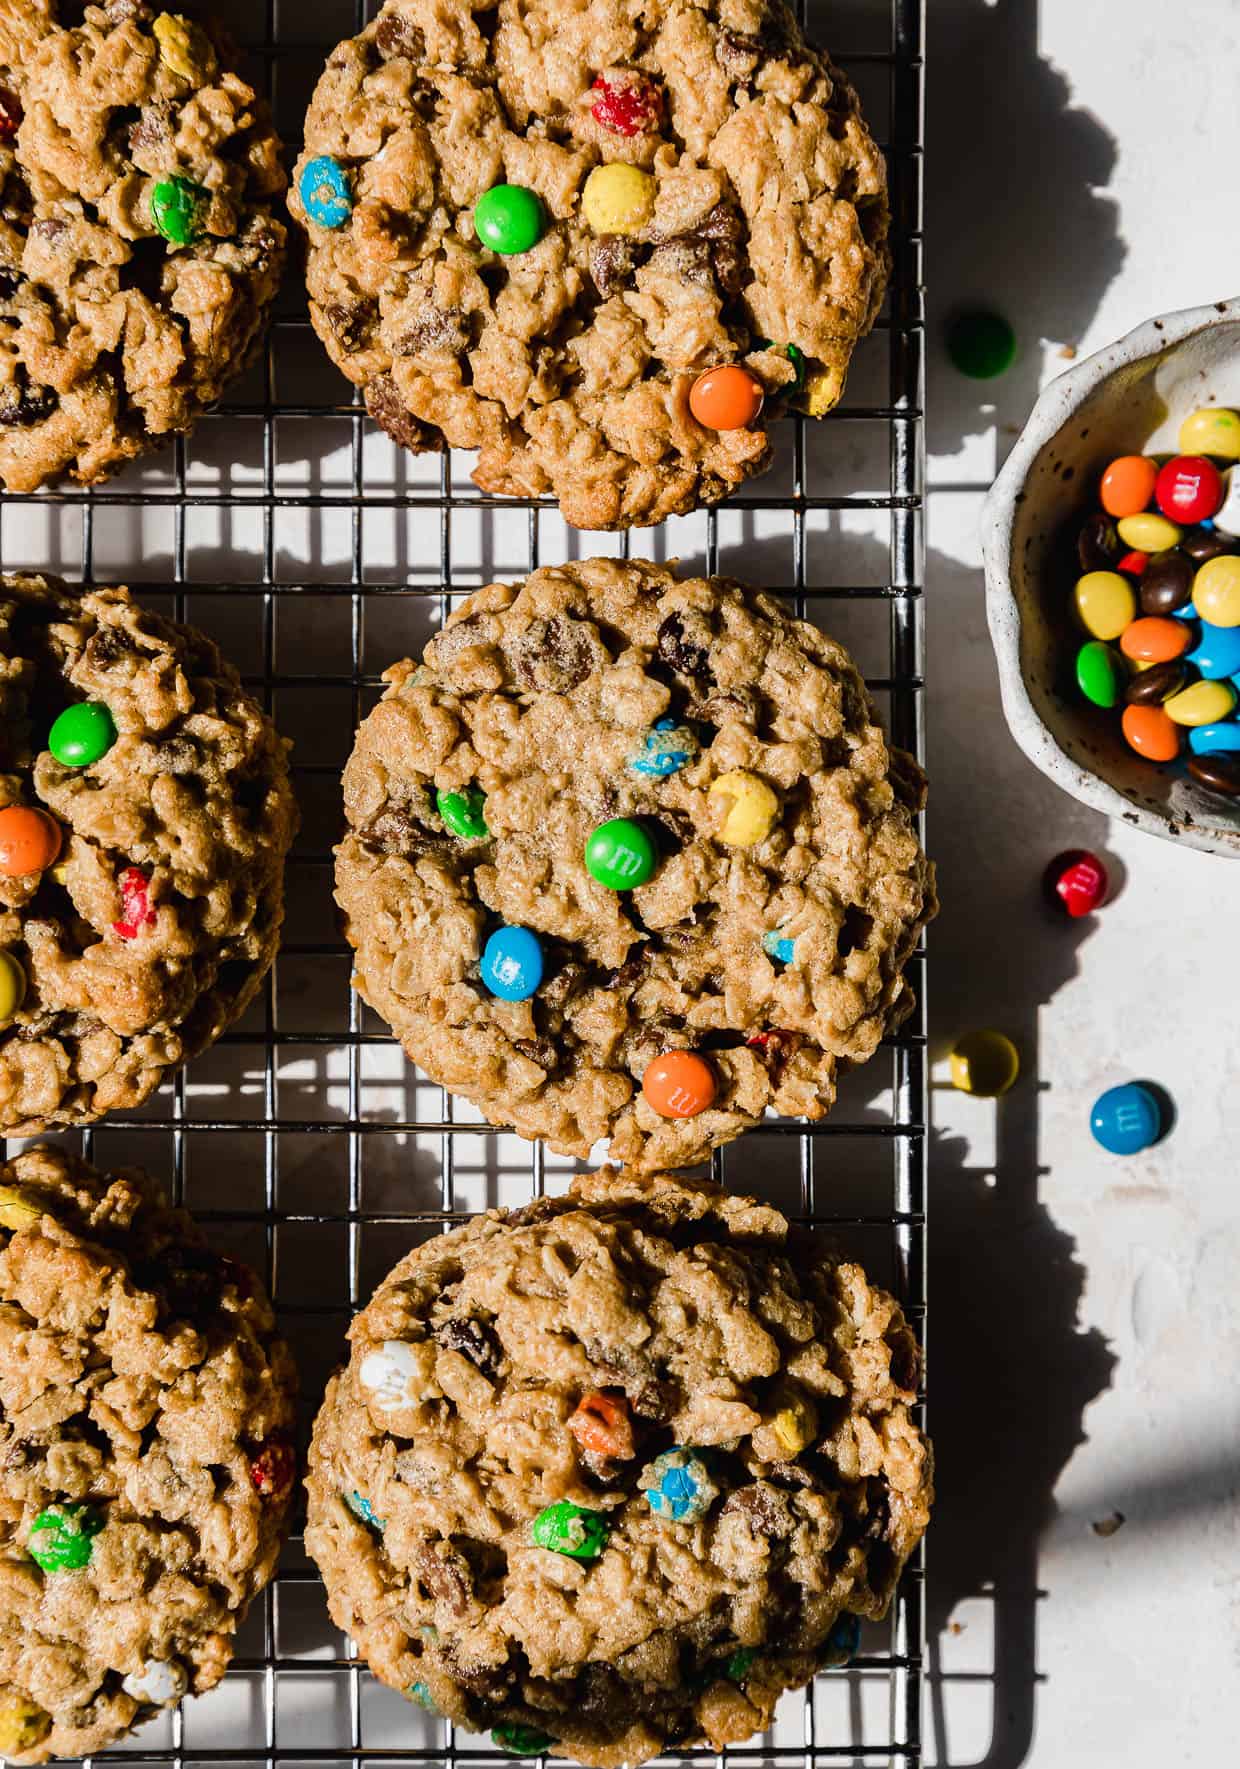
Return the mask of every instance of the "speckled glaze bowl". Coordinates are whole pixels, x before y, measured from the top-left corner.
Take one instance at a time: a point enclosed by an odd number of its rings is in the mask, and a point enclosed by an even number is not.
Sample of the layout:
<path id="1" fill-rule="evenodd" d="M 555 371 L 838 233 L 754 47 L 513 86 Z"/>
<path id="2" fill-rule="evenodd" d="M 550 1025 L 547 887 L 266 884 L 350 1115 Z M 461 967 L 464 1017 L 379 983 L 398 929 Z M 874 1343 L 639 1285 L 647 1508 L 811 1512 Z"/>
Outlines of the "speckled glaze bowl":
<path id="1" fill-rule="evenodd" d="M 1154 318 L 1058 378 L 1044 390 L 985 503 L 983 527 L 989 625 L 1000 674 L 1005 717 L 1017 742 L 1037 767 L 1079 801 L 1149 832 L 1215 854 L 1240 857 L 1240 804 L 1203 790 L 1179 767 L 1158 770 L 1124 744 L 1116 713 L 1093 708 L 1075 690 L 1073 663 L 1080 636 L 1070 626 L 1067 609 L 1078 568 L 1072 544 L 1078 524 L 1093 507 L 1098 479 L 1108 462 L 1119 454 L 1174 452 L 1179 424 L 1190 411 L 1206 405 L 1240 406 L 1240 298 Z"/>

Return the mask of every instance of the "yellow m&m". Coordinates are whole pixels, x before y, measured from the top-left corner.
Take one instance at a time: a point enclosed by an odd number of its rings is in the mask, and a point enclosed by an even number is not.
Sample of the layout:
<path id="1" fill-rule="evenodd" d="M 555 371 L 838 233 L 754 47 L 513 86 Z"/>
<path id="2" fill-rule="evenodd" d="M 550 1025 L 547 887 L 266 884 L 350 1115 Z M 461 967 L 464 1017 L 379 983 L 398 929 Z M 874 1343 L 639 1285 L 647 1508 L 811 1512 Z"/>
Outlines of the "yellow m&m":
<path id="1" fill-rule="evenodd" d="M 27 981 L 25 972 L 20 962 L 9 952 L 0 950 L 0 1027 L 8 1026 L 19 1010 L 26 994 Z"/>
<path id="2" fill-rule="evenodd" d="M 1074 591 L 1074 606 L 1081 624 L 1094 638 L 1106 641 L 1117 639 L 1136 616 L 1136 596 L 1129 580 L 1117 572 L 1092 571 L 1079 578 Z"/>
<path id="3" fill-rule="evenodd" d="M 779 810 L 779 801 L 770 786 L 758 776 L 743 770 L 732 770 L 720 776 L 709 788 L 710 797 L 720 799 L 725 805 L 724 819 L 717 832 L 719 839 L 730 846 L 749 847 L 760 843 L 770 831 Z"/>
<path id="4" fill-rule="evenodd" d="M 1200 408 L 1188 416 L 1181 425 L 1178 437 L 1180 454 L 1213 456 L 1228 459 L 1240 460 L 1240 414 L 1229 408 Z"/>
<path id="5" fill-rule="evenodd" d="M 1165 701 L 1162 708 L 1169 718 L 1179 725 L 1193 727 L 1213 724 L 1228 718 L 1236 706 L 1237 693 L 1230 681 L 1220 680 L 1198 680 Z"/>
<path id="6" fill-rule="evenodd" d="M 582 213 L 589 227 L 597 234 L 631 234 L 640 231 L 650 219 L 654 208 L 656 184 L 652 176 L 639 168 L 623 163 L 614 163 L 594 168 L 588 177 L 582 193 Z"/>
<path id="7" fill-rule="evenodd" d="M 1212 626 L 1223 627 L 1240 626 L 1240 556 L 1223 554 L 1207 561 L 1200 567 L 1194 579 L 1192 601 L 1198 615 Z"/>
<path id="8" fill-rule="evenodd" d="M 1120 539 L 1130 548 L 1152 554 L 1176 547 L 1182 536 L 1182 529 L 1163 515 L 1152 512 L 1145 512 L 1128 516 L 1119 521 L 1117 526 Z"/>

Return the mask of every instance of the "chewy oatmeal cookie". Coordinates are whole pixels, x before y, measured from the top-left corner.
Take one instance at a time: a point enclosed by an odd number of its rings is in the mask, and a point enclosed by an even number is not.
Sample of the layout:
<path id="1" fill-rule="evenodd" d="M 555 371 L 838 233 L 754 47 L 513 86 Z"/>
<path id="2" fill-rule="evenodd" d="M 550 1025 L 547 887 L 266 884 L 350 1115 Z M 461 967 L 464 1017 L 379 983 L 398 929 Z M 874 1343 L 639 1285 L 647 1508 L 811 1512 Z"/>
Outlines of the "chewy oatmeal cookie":
<path id="1" fill-rule="evenodd" d="M 136 1169 L 104 1175 L 63 1150 L 40 1146 L 0 1168 L 0 1753 L 20 1764 L 95 1752 L 185 1693 L 202 1693 L 221 1679 L 245 1608 L 274 1572 L 295 1474 L 293 1445 L 295 1373 L 263 1288 L 249 1268 L 211 1252 L 186 1212 L 167 1208 L 154 1182 Z"/>
<path id="2" fill-rule="evenodd" d="M 310 107 L 290 208 L 309 233 L 308 280 L 313 321 L 335 364 L 364 391 L 371 418 L 414 452 L 445 445 L 480 451 L 474 479 L 488 493 L 556 496 L 567 521 L 590 530 L 648 524 L 721 498 L 772 460 L 766 426 L 750 413 L 765 392 L 771 416 L 790 398 L 816 417 L 839 401 L 851 353 L 880 308 L 889 268 L 885 169 L 846 78 L 804 38 L 783 0 L 389 0 L 375 22 L 333 52 Z M 725 364 L 742 409 L 726 412 L 691 392 L 698 376 Z"/>
<path id="3" fill-rule="evenodd" d="M 462 603 L 417 667 L 407 661 L 389 670 L 387 694 L 362 725 L 343 780 L 349 830 L 337 853 L 337 896 L 356 955 L 356 985 L 431 1079 L 473 1100 L 488 1118 L 579 1157 L 609 1136 L 611 1159 L 646 1168 L 689 1166 L 771 1110 L 786 1116 L 822 1117 L 833 1101 L 837 1067 L 864 1060 L 913 1005 L 901 971 L 935 905 L 933 874 L 915 835 L 925 782 L 911 758 L 887 747 L 862 680 L 843 648 L 765 595 L 723 579 L 683 579 L 656 564 L 599 559 L 536 571 L 523 585 L 490 585 Z M 668 1089 L 678 1070 L 694 1098 Z"/>
<path id="4" fill-rule="evenodd" d="M 210 1044 L 248 1005 L 273 960 L 283 917 L 283 864 L 297 823 L 284 742 L 207 636 L 140 607 L 123 587 L 82 591 L 41 575 L 0 576 L 0 1134 L 28 1135 L 140 1105 L 172 1069 Z"/>
<path id="5" fill-rule="evenodd" d="M 227 63 L 227 53 L 207 25 L 141 0 L 118 0 L 58 9 L 55 0 L 0 0 L 0 486 L 27 493 L 63 472 L 93 484 L 176 432 L 185 432 L 244 366 L 275 296 L 284 260 L 286 231 L 271 209 L 285 187 L 279 145 L 261 101 Z"/>
<path id="6" fill-rule="evenodd" d="M 324 1576 L 331 1612 L 384 1682 L 474 1730 L 497 1727 L 497 1742 L 611 1769 L 706 1740 L 715 1750 L 763 1730 L 780 1695 L 855 1650 L 857 1619 L 884 1616 L 902 1567 L 926 1528 L 932 1496 L 930 1450 L 910 1416 L 920 1366 L 915 1342 L 895 1301 L 809 1239 L 796 1244 L 778 1211 L 706 1184 L 630 1176 L 578 1178 L 568 1196 L 486 1216 L 419 1245 L 398 1265 L 351 1327 L 351 1362 L 330 1384 L 311 1441 L 306 1544 Z"/>

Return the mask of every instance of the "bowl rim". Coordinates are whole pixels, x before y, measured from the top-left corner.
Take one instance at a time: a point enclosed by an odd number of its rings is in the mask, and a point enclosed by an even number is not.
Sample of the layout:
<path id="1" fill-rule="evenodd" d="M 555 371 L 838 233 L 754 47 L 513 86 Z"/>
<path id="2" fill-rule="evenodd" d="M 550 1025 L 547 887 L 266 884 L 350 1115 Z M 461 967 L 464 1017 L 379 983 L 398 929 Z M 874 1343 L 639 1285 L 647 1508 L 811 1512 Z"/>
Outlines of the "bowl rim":
<path id="1" fill-rule="evenodd" d="M 1240 832 L 1175 821 L 1172 815 L 1134 804 L 1111 784 L 1070 757 L 1047 728 L 1028 691 L 1020 663 L 1021 611 L 1012 587 L 1012 537 L 1018 507 L 1035 460 L 1085 399 L 1118 369 L 1143 358 L 1159 356 L 1191 336 L 1226 323 L 1240 323 L 1240 295 L 1230 299 L 1156 315 L 1053 379 L 1041 392 L 1017 440 L 983 501 L 981 540 L 985 573 L 987 621 L 998 667 L 1003 710 L 1011 734 L 1026 757 L 1065 792 L 1098 811 L 1161 838 L 1213 854 L 1240 859 Z"/>

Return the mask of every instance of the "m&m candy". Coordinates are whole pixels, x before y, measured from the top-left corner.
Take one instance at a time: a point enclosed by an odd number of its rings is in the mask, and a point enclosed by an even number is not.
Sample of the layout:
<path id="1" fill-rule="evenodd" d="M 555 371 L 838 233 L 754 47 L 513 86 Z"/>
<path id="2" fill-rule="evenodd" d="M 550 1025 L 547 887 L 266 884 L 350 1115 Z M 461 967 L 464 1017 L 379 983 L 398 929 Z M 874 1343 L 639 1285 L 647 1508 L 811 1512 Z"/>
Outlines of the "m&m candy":
<path id="1" fill-rule="evenodd" d="M 0 874 L 9 877 L 25 877 L 41 873 L 54 865 L 61 849 L 62 831 L 55 819 L 41 809 L 24 806 L 9 806 L 0 811 Z"/>
<path id="2" fill-rule="evenodd" d="M 590 90 L 597 95 L 590 107 L 590 114 L 599 125 L 622 136 L 630 138 L 658 126 L 662 112 L 662 94 L 654 82 L 631 69 L 596 77 Z"/>
<path id="3" fill-rule="evenodd" d="M 705 372 L 695 380 L 689 394 L 689 407 L 694 418 L 705 428 L 723 432 L 743 428 L 755 421 L 762 411 L 765 397 L 761 382 L 748 370 L 736 364 L 726 364 Z"/>
<path id="4" fill-rule="evenodd" d="M 1125 703 L 1133 705 L 1161 705 L 1180 690 L 1188 679 L 1189 667 L 1183 657 L 1140 668 L 1126 683 L 1124 695 Z"/>
<path id="5" fill-rule="evenodd" d="M 829 1634 L 825 1653 L 826 1663 L 833 1668 L 840 1668 L 850 1663 L 859 1651 L 861 1639 L 861 1619 L 850 1612 L 845 1612 L 838 1617 Z"/>
<path id="6" fill-rule="evenodd" d="M 484 946 L 480 966 L 482 980 L 491 993 L 500 999 L 513 1002 L 529 999 L 540 986 L 544 972 L 543 950 L 538 936 L 530 930 L 519 926 L 503 926 L 492 932 Z"/>
<path id="7" fill-rule="evenodd" d="M 1178 437 L 1178 445 L 1183 454 L 1209 456 L 1240 461 L 1240 414 L 1228 408 L 1205 407 L 1194 411 L 1182 423 Z"/>
<path id="8" fill-rule="evenodd" d="M 492 1729 L 490 1736 L 493 1744 L 505 1754 L 516 1756 L 529 1756 L 540 1755 L 556 1742 L 553 1736 L 535 1727 L 518 1724 L 505 1724 Z"/>
<path id="9" fill-rule="evenodd" d="M 1163 709 L 1169 718 L 1179 725 L 1193 727 L 1213 725 L 1228 718 L 1237 705 L 1237 690 L 1230 681 L 1214 680 L 1199 680 L 1182 689 L 1163 703 Z"/>
<path id="10" fill-rule="evenodd" d="M 1192 595 L 1193 607 L 1202 619 L 1217 627 L 1234 627 L 1240 625 L 1240 555 L 1230 554 L 1210 559 L 1200 566 L 1195 577 Z"/>
<path id="11" fill-rule="evenodd" d="M 536 1545 L 577 1560 L 594 1560 L 604 1552 L 611 1527 L 608 1518 L 602 1513 L 587 1509 L 568 1500 L 561 1500 L 546 1506 L 531 1524 L 531 1536 Z"/>
<path id="12" fill-rule="evenodd" d="M 569 1431 L 582 1448 L 608 1459 L 628 1459 L 634 1455 L 634 1436 L 626 1400 L 620 1396 L 591 1391 L 584 1395 L 567 1423 Z"/>
<path id="13" fill-rule="evenodd" d="M 83 702 L 68 707 L 57 717 L 49 732 L 48 747 L 56 761 L 67 767 L 87 767 L 101 759 L 115 743 L 117 735 L 113 718 L 107 706 L 99 702 Z"/>
<path id="14" fill-rule="evenodd" d="M 1136 596 L 1129 579 L 1113 571 L 1095 571 L 1078 578 L 1073 595 L 1074 608 L 1080 623 L 1093 638 L 1104 641 L 1117 640 L 1134 618 L 1136 611 Z"/>
<path id="15" fill-rule="evenodd" d="M 654 212 L 656 181 L 649 173 L 625 162 L 617 162 L 593 168 L 582 190 L 581 206 L 583 218 L 592 231 L 599 235 L 627 235 L 639 232 L 648 224 Z"/>
<path id="16" fill-rule="evenodd" d="M 1178 727 L 1161 706 L 1127 705 L 1122 715 L 1121 726 L 1123 735 L 1130 747 L 1151 761 L 1164 762 L 1174 760 L 1179 753 L 1181 745 L 1181 735 Z"/>
<path id="17" fill-rule="evenodd" d="M 1240 797 L 1240 756 L 1223 753 L 1209 753 L 1191 756 L 1187 764 L 1188 775 L 1198 784 L 1212 791 L 1228 797 Z"/>
<path id="18" fill-rule="evenodd" d="M 207 50 L 207 46 L 199 28 L 186 18 L 176 14 L 162 13 L 154 19 L 151 30 L 159 45 L 161 61 L 182 78 L 193 81 L 202 72 Z"/>
<path id="19" fill-rule="evenodd" d="M 131 1698 L 145 1705 L 159 1707 L 170 1706 L 181 1700 L 188 1688 L 188 1676 L 178 1660 L 148 1660 L 136 1672 L 130 1673 L 122 1679 L 121 1687 Z"/>
<path id="20" fill-rule="evenodd" d="M 728 845 L 740 847 L 756 846 L 768 835 L 778 815 L 779 801 L 771 787 L 757 775 L 744 770 L 732 770 L 718 777 L 709 788 L 710 797 L 722 803 L 724 815 L 717 831 L 718 839 Z"/>
<path id="21" fill-rule="evenodd" d="M 30 1700 L 14 1694 L 0 1699 L 0 1757 L 9 1758 L 33 1749 L 45 1738 L 52 1728 L 51 1714 Z"/>
<path id="22" fill-rule="evenodd" d="M 1119 1155 L 1132 1155 L 1152 1146 L 1160 1137 L 1162 1129 L 1162 1113 L 1160 1103 L 1151 1089 L 1138 1081 L 1108 1089 L 1094 1103 L 1090 1116 L 1090 1129 L 1096 1141 L 1108 1152 Z"/>
<path id="23" fill-rule="evenodd" d="M 0 1028 L 7 1026 L 13 1019 L 21 1007 L 27 991 L 27 976 L 19 960 L 9 951 L 0 951 Z"/>
<path id="24" fill-rule="evenodd" d="M 607 888 L 618 891 L 634 889 L 648 881 L 657 866 L 657 853 L 653 839 L 641 823 L 629 818 L 610 819 L 594 829 L 585 844 L 584 864 L 591 877 Z"/>
<path id="25" fill-rule="evenodd" d="M 429 1685 L 419 1680 L 409 1685 L 405 1692 L 408 1698 L 422 1708 L 432 1712 L 436 1711 L 432 1694 Z"/>
<path id="26" fill-rule="evenodd" d="M 1224 477 L 1224 498 L 1214 517 L 1213 528 L 1217 533 L 1217 543 L 1221 548 L 1240 537 L 1240 470 L 1232 466 Z"/>
<path id="27" fill-rule="evenodd" d="M 202 213 L 209 199 L 209 192 L 202 186 L 178 173 L 155 183 L 150 195 L 150 212 L 155 229 L 169 243 L 178 246 L 192 246 L 202 235 Z"/>
<path id="28" fill-rule="evenodd" d="M 112 931 L 119 938 L 126 941 L 136 939 L 143 929 L 156 924 L 157 915 L 149 900 L 149 881 L 139 868 L 129 867 L 122 871 L 118 880 L 121 896 L 121 917 L 112 924 Z"/>
<path id="29" fill-rule="evenodd" d="M 813 1443 L 818 1433 L 818 1417 L 816 1408 L 808 1396 L 799 1393 L 790 1395 L 771 1420 L 771 1429 L 785 1458 L 791 1461 Z"/>
<path id="30" fill-rule="evenodd" d="M 377 1534 L 383 1534 L 386 1530 L 386 1521 L 377 1516 L 369 1499 L 355 1489 L 342 1495 L 346 1506 L 360 1521 Z"/>
<path id="31" fill-rule="evenodd" d="M 1151 554 L 1168 549 L 1177 545 L 1182 535 L 1182 529 L 1164 516 L 1154 512 L 1143 512 L 1123 518 L 1117 524 L 1118 534 L 1125 545 Z"/>
<path id="32" fill-rule="evenodd" d="M 1139 596 L 1142 613 L 1151 616 L 1169 615 L 1190 604 L 1195 571 L 1192 561 L 1183 550 L 1171 549 L 1153 555 L 1140 581 Z"/>
<path id="33" fill-rule="evenodd" d="M 1136 662 L 1149 664 L 1162 663 L 1181 656 L 1189 647 L 1192 641 L 1192 635 L 1182 622 L 1162 617 L 1143 616 L 1132 621 L 1120 636 L 1120 649 L 1124 656 Z"/>
<path id="34" fill-rule="evenodd" d="M 353 208 L 353 198 L 348 174 L 336 158 L 328 154 L 313 156 L 303 167 L 298 184 L 298 193 L 307 218 L 316 225 L 329 230 L 339 229 L 349 221 Z"/>
<path id="35" fill-rule="evenodd" d="M 627 766 L 631 772 L 650 778 L 665 778 L 678 771 L 696 759 L 700 749 L 696 736 L 687 728 L 669 717 L 658 721 L 644 736 L 638 747 L 628 758 Z"/>
<path id="36" fill-rule="evenodd" d="M 1218 468 L 1203 455 L 1179 455 L 1164 464 L 1159 470 L 1155 485 L 1155 501 L 1164 516 L 1179 524 L 1198 524 L 1214 517 L 1223 501 L 1223 480 Z"/>
<path id="37" fill-rule="evenodd" d="M 93 1540 L 103 1528 L 105 1519 L 101 1511 L 83 1502 L 64 1502 L 50 1506 L 38 1514 L 31 1526 L 27 1543 L 31 1556 L 45 1572 L 79 1571 L 89 1564 L 93 1554 Z"/>
<path id="38" fill-rule="evenodd" d="M 717 1092 L 716 1077 L 710 1065 L 696 1053 L 674 1049 L 656 1057 L 646 1066 L 642 1081 L 643 1097 L 656 1113 L 666 1118 L 686 1118 L 698 1115 L 712 1104 Z"/>
<path id="39" fill-rule="evenodd" d="M 1048 896 L 1074 920 L 1092 914 L 1105 901 L 1108 885 L 1106 868 L 1098 857 L 1085 850 L 1068 850 L 1056 856 L 1047 868 L 1044 881 Z"/>
<path id="40" fill-rule="evenodd" d="M 1117 569 L 1124 574 L 1139 578 L 1143 576 L 1148 566 L 1150 554 L 1143 551 L 1133 549 L 1122 555 L 1117 564 Z"/>
<path id="41" fill-rule="evenodd" d="M 442 820 L 451 833 L 463 840 L 478 840 L 487 837 L 489 832 L 484 813 L 486 795 L 477 786 L 469 786 L 459 791 L 438 790 L 436 796 L 436 808 Z"/>
<path id="42" fill-rule="evenodd" d="M 7 143 L 16 140 L 24 115 L 24 110 L 18 97 L 10 88 L 0 86 L 0 143 Z"/>
<path id="43" fill-rule="evenodd" d="M 740 1684 L 744 1683 L 758 1655 L 757 1648 L 740 1648 L 727 1659 L 724 1666 L 724 1673 L 728 1680 Z"/>
<path id="44" fill-rule="evenodd" d="M 1154 494 L 1158 471 L 1157 463 L 1147 457 L 1135 454 L 1114 459 L 1103 474 L 1100 487 L 1100 501 L 1105 512 L 1114 518 L 1126 518 L 1145 511 Z"/>
<path id="45" fill-rule="evenodd" d="M 950 1068 L 952 1083 L 958 1090 L 986 1098 L 998 1097 L 1007 1092 L 1015 1082 L 1019 1073 L 1019 1054 L 1013 1042 L 1003 1034 L 993 1029 L 981 1029 L 963 1035 L 956 1043 L 950 1053 Z"/>
<path id="46" fill-rule="evenodd" d="M 641 1470 L 639 1481 L 652 1513 L 662 1521 L 692 1523 L 704 1516 L 718 1496 L 719 1490 L 703 1457 L 691 1448 L 677 1447 L 664 1452 Z"/>
<path id="47" fill-rule="evenodd" d="M 1186 660 L 1205 680 L 1215 680 L 1240 674 L 1240 627 L 1218 627 L 1202 620 L 1193 648 L 1186 653 Z"/>
<path id="48" fill-rule="evenodd" d="M 795 955 L 795 940 L 782 935 L 778 929 L 766 931 L 762 938 L 762 947 L 767 956 L 779 963 L 785 965 L 792 963 Z"/>
<path id="49" fill-rule="evenodd" d="M 1128 676 L 1122 661 L 1108 645 L 1098 640 L 1091 640 L 1081 647 L 1076 659 L 1076 674 L 1078 686 L 1087 699 L 1099 707 L 1110 709 L 1119 703 Z"/>
<path id="50" fill-rule="evenodd" d="M 291 1441 L 283 1434 L 274 1434 L 263 1443 L 250 1461 L 249 1472 L 252 1485 L 259 1496 L 277 1503 L 282 1501 L 291 1490 L 297 1471 L 296 1451 Z"/>
<path id="51" fill-rule="evenodd" d="M 1016 335 L 1010 323 L 1000 314 L 992 310 L 970 309 L 956 314 L 949 321 L 946 334 L 946 346 L 950 360 L 960 373 L 975 379 L 995 378 L 1009 369 L 1016 356 Z"/>
<path id="52" fill-rule="evenodd" d="M 0 1186 L 0 1227 L 13 1232 L 20 1232 L 34 1226 L 41 1221 L 45 1211 L 18 1188 Z"/>
<path id="53" fill-rule="evenodd" d="M 1204 726 L 1191 729 L 1188 734 L 1189 750 L 1195 754 L 1240 754 L 1240 721 L 1228 721 L 1221 724 Z"/>
<path id="54" fill-rule="evenodd" d="M 479 198 L 473 213 L 475 231 L 482 244 L 502 256 L 518 255 L 531 249 L 542 238 L 546 224 L 545 210 L 537 193 L 523 185 L 501 184 L 492 187 Z"/>

